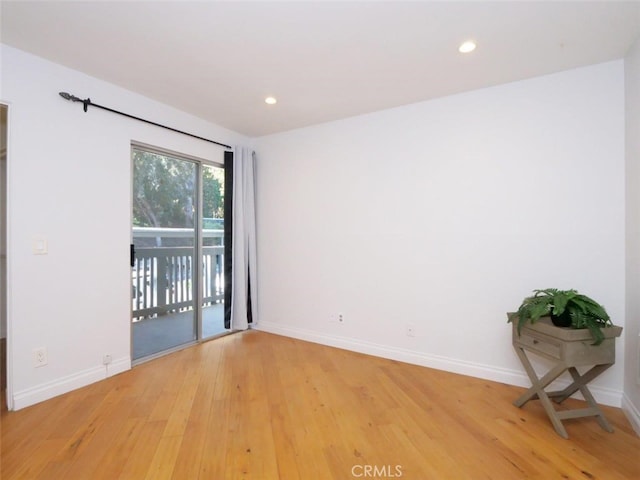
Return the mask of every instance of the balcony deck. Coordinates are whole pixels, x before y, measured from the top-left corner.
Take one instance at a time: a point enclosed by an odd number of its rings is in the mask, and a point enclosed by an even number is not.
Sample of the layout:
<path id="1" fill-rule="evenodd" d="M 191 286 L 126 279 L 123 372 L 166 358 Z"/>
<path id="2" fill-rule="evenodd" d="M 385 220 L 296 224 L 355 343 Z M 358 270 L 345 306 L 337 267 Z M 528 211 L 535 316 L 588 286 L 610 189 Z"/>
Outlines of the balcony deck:
<path id="1" fill-rule="evenodd" d="M 132 266 L 132 338 L 133 348 L 132 357 L 134 361 L 196 341 L 192 308 L 196 295 L 196 276 L 201 290 L 203 325 L 202 338 L 204 339 L 228 332 L 224 327 L 224 271 L 224 231 L 219 229 L 203 229 L 202 236 L 206 244 L 202 246 L 200 260 L 195 260 L 194 230 L 187 228 L 169 228 L 133 227 L 134 255 Z"/>
<path id="2" fill-rule="evenodd" d="M 192 311 L 185 311 L 181 312 L 171 313 L 153 318 L 132 322 L 133 348 L 133 359 L 137 360 L 196 340 L 194 333 L 194 320 Z M 219 304 L 203 307 L 203 339 L 229 332 L 224 326 L 224 304 Z"/>

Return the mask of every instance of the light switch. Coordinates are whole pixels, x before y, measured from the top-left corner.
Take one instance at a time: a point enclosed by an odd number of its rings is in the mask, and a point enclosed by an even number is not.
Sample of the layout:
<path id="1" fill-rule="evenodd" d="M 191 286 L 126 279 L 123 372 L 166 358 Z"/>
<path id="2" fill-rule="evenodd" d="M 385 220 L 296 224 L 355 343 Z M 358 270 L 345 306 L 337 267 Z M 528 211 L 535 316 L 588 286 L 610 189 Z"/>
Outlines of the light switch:
<path id="1" fill-rule="evenodd" d="M 46 238 L 42 237 L 34 237 L 33 242 L 33 254 L 36 255 L 44 255 L 48 253 L 47 242 Z"/>

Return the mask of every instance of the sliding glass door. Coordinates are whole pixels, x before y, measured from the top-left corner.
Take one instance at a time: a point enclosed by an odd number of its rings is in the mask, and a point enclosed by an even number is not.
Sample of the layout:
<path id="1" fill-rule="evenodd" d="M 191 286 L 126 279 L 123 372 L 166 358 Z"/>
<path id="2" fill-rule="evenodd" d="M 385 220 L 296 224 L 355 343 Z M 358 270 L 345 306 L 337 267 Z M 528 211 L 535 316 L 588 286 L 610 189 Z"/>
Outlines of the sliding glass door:
<path id="1" fill-rule="evenodd" d="M 133 177 L 131 265 L 132 269 L 132 357 L 134 361 L 178 348 L 196 341 L 223 333 L 224 297 L 223 252 L 224 173 L 222 168 L 209 165 L 197 160 L 190 159 L 140 146 L 134 146 L 132 150 Z"/>

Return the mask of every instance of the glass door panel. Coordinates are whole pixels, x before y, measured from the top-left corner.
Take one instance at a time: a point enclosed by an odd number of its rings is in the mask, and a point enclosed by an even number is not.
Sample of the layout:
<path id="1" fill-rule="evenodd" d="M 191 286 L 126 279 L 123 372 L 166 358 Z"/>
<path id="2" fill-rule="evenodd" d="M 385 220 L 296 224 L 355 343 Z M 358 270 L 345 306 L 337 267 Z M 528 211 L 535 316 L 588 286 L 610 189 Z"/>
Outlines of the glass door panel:
<path id="1" fill-rule="evenodd" d="M 132 253 L 132 325 L 133 361 L 150 356 L 197 340 L 197 281 L 199 268 L 195 261 L 198 235 L 197 229 L 198 163 L 147 150 L 140 147 L 134 147 L 132 151 L 133 173 Z"/>
<path id="2" fill-rule="evenodd" d="M 202 172 L 202 279 L 202 338 L 206 339 L 229 331 L 224 328 L 224 272 L 223 268 L 224 244 L 224 168 L 210 165 L 202 165 Z"/>

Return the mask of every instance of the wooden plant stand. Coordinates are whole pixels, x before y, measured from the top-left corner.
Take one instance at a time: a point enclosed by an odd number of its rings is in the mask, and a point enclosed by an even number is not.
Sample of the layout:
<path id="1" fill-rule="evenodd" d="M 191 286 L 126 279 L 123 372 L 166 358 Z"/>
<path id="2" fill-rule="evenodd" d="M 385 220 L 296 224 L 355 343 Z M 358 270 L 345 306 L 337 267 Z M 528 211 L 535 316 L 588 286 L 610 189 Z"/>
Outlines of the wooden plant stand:
<path id="1" fill-rule="evenodd" d="M 602 329 L 605 339 L 600 345 L 592 345 L 594 340 L 587 329 L 562 328 L 554 326 L 549 318 L 542 318 L 533 324 L 529 323 L 523 325 L 519 336 L 517 330 L 517 320 L 513 322 L 513 346 L 533 385 L 526 392 L 513 402 L 514 406 L 521 407 L 530 400 L 535 399 L 540 400 L 557 433 L 564 438 L 569 438 L 562 421 L 567 419 L 594 416 L 602 428 L 610 433 L 614 431 L 586 385 L 615 363 L 615 338 L 621 335 L 622 327 L 615 326 Z M 579 390 L 588 404 L 588 408 L 556 411 L 550 399 L 559 404 Z M 527 355 L 527 351 L 553 361 L 555 365 L 542 378 L 538 377 Z M 545 388 L 567 370 L 574 381 L 562 391 L 545 392 Z M 576 367 L 591 366 L 584 374 L 580 374 Z"/>

